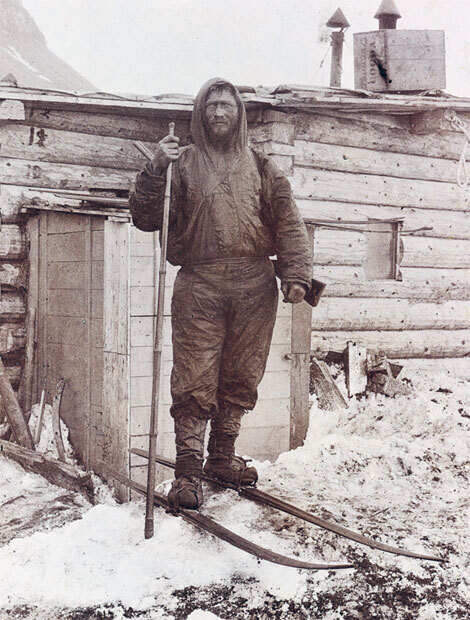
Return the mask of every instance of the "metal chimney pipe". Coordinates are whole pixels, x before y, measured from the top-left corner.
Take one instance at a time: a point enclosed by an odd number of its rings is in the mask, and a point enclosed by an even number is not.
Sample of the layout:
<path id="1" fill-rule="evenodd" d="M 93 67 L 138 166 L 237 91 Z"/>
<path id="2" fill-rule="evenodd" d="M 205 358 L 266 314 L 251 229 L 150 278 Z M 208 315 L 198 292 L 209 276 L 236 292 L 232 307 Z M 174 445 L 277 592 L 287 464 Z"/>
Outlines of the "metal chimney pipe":
<path id="1" fill-rule="evenodd" d="M 338 8 L 325 25 L 330 28 L 339 28 L 340 30 L 331 32 L 331 37 L 332 55 L 330 73 L 330 87 L 341 87 L 342 59 L 343 52 L 344 32 L 350 25 L 340 7 Z"/>
<path id="2" fill-rule="evenodd" d="M 397 25 L 397 20 L 402 17 L 394 1 L 395 0 L 382 0 L 382 1 L 374 17 L 379 20 L 379 29 L 396 29 Z"/>

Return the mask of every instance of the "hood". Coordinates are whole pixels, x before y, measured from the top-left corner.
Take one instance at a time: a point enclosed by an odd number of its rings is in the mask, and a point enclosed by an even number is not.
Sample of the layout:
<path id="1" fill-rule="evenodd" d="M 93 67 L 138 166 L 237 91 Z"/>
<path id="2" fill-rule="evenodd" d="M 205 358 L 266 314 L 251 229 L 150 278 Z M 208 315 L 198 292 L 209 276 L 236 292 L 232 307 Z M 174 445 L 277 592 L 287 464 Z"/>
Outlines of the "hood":
<path id="1" fill-rule="evenodd" d="M 214 86 L 227 86 L 233 93 L 237 102 L 239 114 L 238 119 L 238 129 L 234 134 L 232 140 L 232 147 L 235 151 L 240 152 L 244 149 L 247 143 L 247 124 L 245 107 L 238 91 L 235 86 L 226 80 L 219 78 L 213 78 L 205 83 L 201 88 L 195 100 L 191 121 L 190 130 L 193 143 L 206 155 L 210 157 L 214 150 L 209 138 L 205 122 L 205 105 L 210 88 Z"/>

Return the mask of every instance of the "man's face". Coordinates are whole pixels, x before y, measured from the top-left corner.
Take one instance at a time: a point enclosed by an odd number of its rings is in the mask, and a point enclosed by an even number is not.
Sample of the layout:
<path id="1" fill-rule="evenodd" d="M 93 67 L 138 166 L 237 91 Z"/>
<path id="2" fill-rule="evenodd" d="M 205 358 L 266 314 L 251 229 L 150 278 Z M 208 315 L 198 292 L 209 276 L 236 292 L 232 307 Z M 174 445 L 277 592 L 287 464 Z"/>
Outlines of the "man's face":
<path id="1" fill-rule="evenodd" d="M 205 106 L 205 116 L 210 138 L 214 141 L 224 141 L 231 137 L 237 127 L 238 121 L 238 108 L 236 100 L 229 90 L 224 89 L 222 90 L 216 90 L 209 94 Z"/>

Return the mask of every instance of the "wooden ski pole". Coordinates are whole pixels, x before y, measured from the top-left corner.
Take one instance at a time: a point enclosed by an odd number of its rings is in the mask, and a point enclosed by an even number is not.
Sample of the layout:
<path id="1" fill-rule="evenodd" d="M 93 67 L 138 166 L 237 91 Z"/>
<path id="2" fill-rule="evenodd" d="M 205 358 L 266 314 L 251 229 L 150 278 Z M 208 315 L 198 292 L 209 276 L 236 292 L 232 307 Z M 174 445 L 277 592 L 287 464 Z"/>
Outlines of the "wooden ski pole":
<path id="1" fill-rule="evenodd" d="M 153 364 L 152 398 L 149 431 L 149 450 L 146 507 L 144 539 L 152 538 L 154 534 L 154 498 L 156 471 L 155 457 L 156 453 L 157 426 L 160 395 L 160 386 L 162 365 L 164 300 L 166 273 L 166 264 L 169 216 L 171 195 L 172 163 L 170 162 L 167 169 L 164 202 L 163 218 L 161 232 L 159 277 L 156 320 L 155 325 Z M 142 143 L 134 142 L 135 146 L 149 158 L 153 159 L 153 155 Z M 172 121 L 169 125 L 169 135 L 173 137 L 175 125 Z"/>

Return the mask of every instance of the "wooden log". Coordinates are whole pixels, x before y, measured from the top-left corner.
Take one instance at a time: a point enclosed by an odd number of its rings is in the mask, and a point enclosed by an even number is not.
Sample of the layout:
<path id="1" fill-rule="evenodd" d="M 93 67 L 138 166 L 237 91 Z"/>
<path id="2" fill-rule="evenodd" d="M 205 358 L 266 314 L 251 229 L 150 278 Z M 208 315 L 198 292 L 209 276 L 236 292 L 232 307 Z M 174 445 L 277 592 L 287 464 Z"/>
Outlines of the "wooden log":
<path id="1" fill-rule="evenodd" d="M 348 342 L 343 354 L 344 360 L 344 366 L 346 374 L 346 384 L 348 391 L 348 395 L 350 398 L 354 395 L 359 394 L 365 391 L 367 384 L 367 348 L 358 346 L 355 342 Z"/>
<path id="2" fill-rule="evenodd" d="M 325 297 L 319 305 L 313 312 L 312 324 L 315 330 L 342 331 L 377 330 L 436 329 L 464 329 L 470 326 L 469 308 L 470 304 L 469 300 L 442 301 L 428 302 L 411 301 L 404 299 L 368 298 L 367 300 L 354 298 L 339 298 Z"/>
<path id="3" fill-rule="evenodd" d="M 8 184 L 35 187 L 42 187 L 64 189 L 117 189 L 128 190 L 131 182 L 135 180 L 136 172 L 128 171 L 120 171 L 115 169 L 89 166 L 78 166 L 58 163 L 38 162 L 27 160 L 0 158 L 0 177 L 4 183 Z"/>
<path id="4" fill-rule="evenodd" d="M 3 290 L 0 299 L 0 317 L 4 320 L 8 320 L 23 319 L 26 312 L 25 302 L 23 298 L 20 294 L 11 292 L 4 292 Z"/>
<path id="5" fill-rule="evenodd" d="M 340 408 L 349 408 L 348 403 L 342 395 L 333 379 L 326 363 L 320 360 L 312 359 L 311 364 L 311 376 L 315 395 L 317 396 L 319 407 L 331 411 Z"/>
<path id="6" fill-rule="evenodd" d="M 135 148 L 130 140 L 65 131 L 61 131 L 35 126 L 26 126 L 11 124 L 0 128 L 0 156 L 24 160 L 102 167 L 136 171 L 142 169 L 147 161 L 145 157 Z M 155 143 L 151 142 L 144 143 L 151 151 L 155 149 Z"/>
<path id="7" fill-rule="evenodd" d="M 462 143 L 460 136 L 449 127 L 449 131 L 423 135 L 412 134 L 407 127 L 399 128 L 395 124 L 388 126 L 378 121 L 378 116 L 371 114 L 367 114 L 367 120 L 351 118 L 334 117 L 322 114 L 310 114 L 298 112 L 296 116 L 296 139 L 315 142 L 363 148 L 380 151 L 419 155 L 431 158 L 440 158 L 454 160 L 459 160 Z M 466 156 L 470 161 L 470 152 Z"/>
<path id="8" fill-rule="evenodd" d="M 383 350 L 389 359 L 464 357 L 468 356 L 470 352 L 470 330 L 438 330 L 374 331 L 312 331 L 312 354 L 321 359 L 325 357 L 330 350 L 342 351 L 348 341 L 352 340 L 372 351 Z"/>
<path id="9" fill-rule="evenodd" d="M 23 259 L 26 255 L 26 241 L 25 234 L 19 226 L 12 224 L 1 225 L 0 232 L 0 260 Z"/>
<path id="10" fill-rule="evenodd" d="M 470 296 L 470 270 L 466 269 L 416 268 L 399 268 L 402 275 L 402 281 L 391 280 L 379 281 L 366 280 L 363 267 L 345 266 L 327 266 L 315 265 L 315 276 L 322 281 L 326 282 L 327 286 L 323 297 L 388 298 L 418 300 L 423 300 L 432 302 L 450 300 L 468 300 Z"/>
<path id="11" fill-rule="evenodd" d="M 40 443 L 40 439 L 42 431 L 44 413 L 45 397 L 45 390 L 43 389 L 41 393 L 39 408 L 34 438 L 34 442 L 36 446 Z"/>
<path id="12" fill-rule="evenodd" d="M 2 259 L 0 263 L 0 289 L 3 291 L 18 291 L 26 288 L 27 274 L 27 265 L 23 262 L 7 262 Z"/>
<path id="13" fill-rule="evenodd" d="M 4 440 L 0 440 L 0 454 L 17 462 L 26 470 L 38 474 L 47 479 L 51 483 L 79 493 L 85 497 L 88 501 L 92 502 L 94 497 L 94 488 L 90 473 L 81 471 L 75 467 L 39 453 L 35 451 Z"/>
<path id="14" fill-rule="evenodd" d="M 420 358 L 400 360 L 394 360 L 404 366 L 403 374 L 408 377 L 412 372 L 443 373 L 462 380 L 470 381 L 470 357 L 464 357 L 462 358 L 436 358 L 432 359 L 426 358 Z"/>
<path id="15" fill-rule="evenodd" d="M 467 188 L 461 188 L 455 183 L 442 183 L 438 181 L 428 181 L 387 177 L 369 174 L 353 174 L 328 170 L 308 168 L 294 167 L 294 173 L 291 181 L 295 198 L 345 202 L 422 209 L 439 209 L 461 211 L 468 211 L 470 203 L 470 193 Z"/>
<path id="16" fill-rule="evenodd" d="M 8 420 L 10 427 L 17 442 L 23 446 L 32 449 L 34 448 L 34 443 L 25 417 L 19 405 L 11 385 L 6 374 L 2 360 L 0 358 L 0 394 Z"/>
<path id="17" fill-rule="evenodd" d="M 31 414 L 32 396 L 32 387 L 34 367 L 34 362 L 36 342 L 36 307 L 31 307 L 28 311 L 26 323 L 26 345 L 24 361 L 23 372 L 19 390 L 19 402 L 27 420 L 29 420 Z"/>
<path id="18" fill-rule="evenodd" d="M 28 126 L 94 135 L 115 137 L 131 140 L 147 140 L 155 143 L 168 134 L 168 121 L 176 121 L 176 133 L 180 138 L 182 144 L 188 142 L 189 132 L 189 122 L 190 112 L 160 111 L 151 118 L 136 115 L 113 113 L 85 112 L 79 109 L 75 110 L 52 109 L 45 107 L 39 107 L 37 103 L 27 104 L 26 120 L 23 124 Z"/>
<path id="19" fill-rule="evenodd" d="M 17 351 L 25 346 L 25 329 L 23 326 L 16 324 L 6 323 L 1 325 L 0 326 L 0 355 L 11 353 Z"/>
<path id="20" fill-rule="evenodd" d="M 315 169 L 333 170 L 346 173 L 378 175 L 387 177 L 455 183 L 457 178 L 458 161 L 425 156 L 379 151 L 363 148 L 353 147 L 300 140 L 294 141 L 295 149 L 295 164 L 304 167 L 309 167 Z"/>
<path id="21" fill-rule="evenodd" d="M 297 204 L 304 218 L 318 220 L 333 220 L 340 224 L 345 220 L 387 219 L 404 218 L 404 230 L 414 230 L 425 227 L 429 229 L 418 232 L 420 236 L 454 239 L 470 239 L 470 212 L 431 209 L 427 210 L 401 207 L 368 205 L 339 202 L 297 199 Z"/>
<path id="22" fill-rule="evenodd" d="M 425 267 L 465 269 L 470 268 L 470 240 L 421 237 L 410 235 L 402 236 L 404 249 L 400 267 Z M 314 252 L 316 265 L 361 265 L 365 262 L 367 253 L 367 233 L 353 232 L 348 230 L 334 229 L 320 227 L 315 231 Z M 389 252 L 386 242 L 388 235 L 383 233 L 384 241 L 384 252 Z"/>

